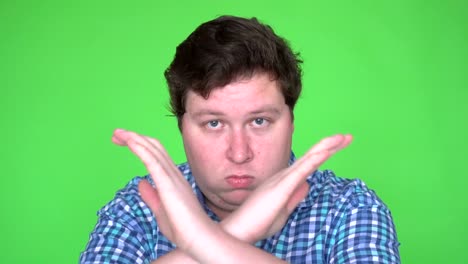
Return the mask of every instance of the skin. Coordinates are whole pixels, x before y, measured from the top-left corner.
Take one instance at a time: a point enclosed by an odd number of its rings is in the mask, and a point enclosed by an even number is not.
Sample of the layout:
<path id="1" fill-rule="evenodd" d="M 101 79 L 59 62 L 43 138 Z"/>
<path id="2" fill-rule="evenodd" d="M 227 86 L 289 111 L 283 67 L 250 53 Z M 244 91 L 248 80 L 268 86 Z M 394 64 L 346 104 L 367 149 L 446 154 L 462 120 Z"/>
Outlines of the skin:
<path id="1" fill-rule="evenodd" d="M 293 128 L 289 110 L 284 110 L 284 100 L 276 85 L 265 76 L 255 76 L 251 79 L 233 83 L 214 91 L 207 100 L 190 93 L 187 102 L 187 117 L 184 116 L 182 132 L 187 155 L 196 179 L 206 196 L 210 208 L 223 219 L 219 225 L 210 220 L 201 207 L 192 190 L 163 147 L 157 140 L 132 132 L 118 129 L 114 132 L 113 139 L 114 143 L 127 147 L 140 158 L 147 168 L 158 189 L 153 188 L 148 182 L 142 181 L 139 186 L 140 195 L 153 212 L 164 235 L 177 245 L 177 249 L 156 260 L 154 263 L 248 263 L 254 260 L 258 263 L 284 263 L 283 261 L 251 245 L 252 244 L 279 231 L 292 211 L 307 194 L 309 188 L 305 179 L 327 159 L 336 152 L 349 145 L 352 139 L 351 135 L 337 135 L 324 139 L 314 146 L 291 166 L 287 168 Z M 240 189 L 226 182 L 226 176 L 234 173 L 244 173 L 253 177 L 249 184 Z M 270 117 L 263 112 L 258 115 L 258 109 L 264 109 L 277 109 L 275 116 L 267 125 L 256 119 Z M 203 113 L 204 121 L 200 123 L 200 109 Z M 211 112 L 205 120 L 206 112 Z"/>
<path id="2" fill-rule="evenodd" d="M 289 107 L 285 103 L 284 98 L 276 81 L 272 80 L 267 74 L 256 74 L 250 79 L 238 81 L 212 91 L 208 99 L 189 91 L 187 95 L 186 106 L 186 112 L 182 119 L 182 134 L 186 155 L 196 182 L 207 199 L 208 206 L 222 219 L 238 208 L 250 194 L 254 190 L 275 173 L 287 167 L 290 155 L 292 136 L 294 128 Z M 248 176 L 250 181 L 247 186 L 233 187 L 227 181 L 228 176 Z"/>

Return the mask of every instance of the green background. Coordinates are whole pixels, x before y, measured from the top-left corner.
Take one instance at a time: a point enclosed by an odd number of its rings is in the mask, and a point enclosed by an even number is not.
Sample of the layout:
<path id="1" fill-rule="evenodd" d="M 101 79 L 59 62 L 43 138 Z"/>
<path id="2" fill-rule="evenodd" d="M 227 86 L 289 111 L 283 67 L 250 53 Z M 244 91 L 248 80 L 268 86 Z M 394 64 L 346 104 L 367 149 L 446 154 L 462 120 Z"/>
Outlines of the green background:
<path id="1" fill-rule="evenodd" d="M 162 72 L 169 65 L 177 45 L 200 23 L 222 14 L 258 17 L 288 39 L 304 60 L 304 93 L 297 106 L 294 150 L 299 156 L 322 137 L 339 132 L 354 134 L 356 140 L 350 147 L 326 163 L 323 168 L 331 168 L 340 176 L 363 179 L 391 207 L 401 244 L 401 254 L 403 263 L 464 263 L 467 246 L 467 171 L 468 55 L 468 1 L 288 1 L 280 2 L 244 0 L 238 1 L 6 1 L 0 1 L 0 75 L 1 165 L 2 169 L 0 263 L 76 263 L 97 220 L 95 212 L 134 176 L 146 174 L 143 165 L 126 149 L 113 146 L 110 140 L 113 128 L 121 127 L 159 138 L 177 163 L 184 161 L 183 149 L 175 121 L 166 109 L 168 97 Z"/>

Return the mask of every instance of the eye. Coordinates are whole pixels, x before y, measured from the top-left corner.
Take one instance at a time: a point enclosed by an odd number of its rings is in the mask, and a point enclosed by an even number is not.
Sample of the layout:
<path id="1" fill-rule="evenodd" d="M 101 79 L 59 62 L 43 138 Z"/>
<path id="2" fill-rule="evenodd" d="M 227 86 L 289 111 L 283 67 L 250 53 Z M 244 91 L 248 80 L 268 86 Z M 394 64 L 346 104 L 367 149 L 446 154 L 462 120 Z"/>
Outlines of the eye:
<path id="1" fill-rule="evenodd" d="M 221 124 L 219 120 L 211 120 L 207 122 L 206 125 L 208 128 L 213 129 L 220 128 L 221 126 Z"/>
<path id="2" fill-rule="evenodd" d="M 267 125 L 268 121 L 264 118 L 256 118 L 252 120 L 252 124 L 257 127 L 259 127 Z"/>

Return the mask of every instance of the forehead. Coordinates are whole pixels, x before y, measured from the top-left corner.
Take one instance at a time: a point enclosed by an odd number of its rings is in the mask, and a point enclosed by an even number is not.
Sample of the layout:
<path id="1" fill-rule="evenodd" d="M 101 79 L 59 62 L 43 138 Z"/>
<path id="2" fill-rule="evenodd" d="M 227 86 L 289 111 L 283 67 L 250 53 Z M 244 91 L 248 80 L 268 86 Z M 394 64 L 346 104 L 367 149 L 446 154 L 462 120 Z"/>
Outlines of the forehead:
<path id="1" fill-rule="evenodd" d="M 239 111 L 246 109 L 254 109 L 260 107 L 283 107 L 285 103 L 284 97 L 279 86 L 278 82 L 266 74 L 256 74 L 251 77 L 235 81 L 223 87 L 217 87 L 212 90 L 207 99 L 191 91 L 187 93 L 186 108 L 187 112 L 199 111 L 201 109 L 213 109 L 228 111 L 228 110 Z"/>

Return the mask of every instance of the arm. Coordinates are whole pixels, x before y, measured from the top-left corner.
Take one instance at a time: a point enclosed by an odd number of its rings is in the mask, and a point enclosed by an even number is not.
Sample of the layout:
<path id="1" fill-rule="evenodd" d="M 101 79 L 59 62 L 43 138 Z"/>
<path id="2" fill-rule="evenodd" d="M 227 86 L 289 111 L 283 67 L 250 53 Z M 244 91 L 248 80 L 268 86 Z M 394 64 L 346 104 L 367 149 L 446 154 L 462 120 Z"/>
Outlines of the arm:
<path id="1" fill-rule="evenodd" d="M 282 227 L 290 214 L 307 193 L 305 178 L 331 155 L 349 144 L 351 140 L 350 136 L 340 136 L 331 137 L 322 141 L 311 149 L 307 154 L 292 166 L 274 175 L 257 189 L 241 207 L 220 225 L 213 223 L 201 209 L 186 181 L 174 165 L 161 145 L 156 140 L 128 132 L 117 131 L 113 139 L 115 143 L 129 147 L 144 163 L 150 172 L 157 186 L 157 191 L 148 183 L 142 182 L 139 187 L 142 197 L 153 211 L 164 234 L 179 247 L 182 251 L 175 251 L 160 259 L 156 262 L 189 260 L 189 257 L 203 263 L 218 263 L 221 259 L 223 263 L 236 262 L 249 262 L 254 258 L 256 262 L 267 263 L 284 262 L 250 244 L 275 232 Z M 184 231 L 180 230 L 179 226 L 185 226 Z M 254 219 L 256 225 L 251 225 Z"/>
<path id="2" fill-rule="evenodd" d="M 179 249 L 173 251 L 154 261 L 153 263 L 248 263 L 254 260 L 261 263 L 285 263 L 285 262 L 261 250 L 250 244 L 237 239 L 223 230 L 224 226 L 211 221 L 201 208 L 184 178 L 180 174 L 180 177 L 172 177 L 168 182 L 154 180 L 157 184 L 157 191 L 146 181 L 140 181 L 139 188 L 141 195 L 153 212 L 164 235 L 177 244 Z M 162 174 L 162 171 L 156 172 L 165 164 L 148 162 L 147 158 L 151 158 L 145 148 L 130 142 L 129 146 L 145 163 L 153 175 Z M 168 175 L 177 175 L 176 171 L 171 171 Z M 164 159 L 159 157 L 158 162 Z M 168 166 L 170 170 L 173 166 Z M 179 227 L 184 226 L 183 230 Z"/>

